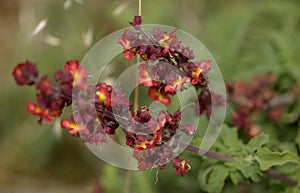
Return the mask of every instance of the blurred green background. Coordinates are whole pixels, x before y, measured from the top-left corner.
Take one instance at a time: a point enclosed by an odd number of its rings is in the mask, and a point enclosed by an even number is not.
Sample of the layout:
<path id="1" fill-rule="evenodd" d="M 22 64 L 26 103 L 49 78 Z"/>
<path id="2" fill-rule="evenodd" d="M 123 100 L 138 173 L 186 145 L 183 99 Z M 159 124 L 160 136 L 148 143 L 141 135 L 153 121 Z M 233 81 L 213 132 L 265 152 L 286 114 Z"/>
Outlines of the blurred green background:
<path id="1" fill-rule="evenodd" d="M 137 0 L 88 0 L 82 1 L 68 0 L 68 2 L 61 0 L 0 0 L 0 74 L 0 96 L 0 193 L 20 193 L 51 192 L 75 193 L 96 192 L 95 187 L 101 187 L 107 193 L 123 192 L 125 171 L 110 166 L 95 157 L 79 140 L 60 130 L 58 122 L 51 125 L 37 125 L 36 118 L 27 114 L 25 108 L 25 102 L 34 100 L 34 88 L 21 88 L 15 85 L 11 72 L 16 64 L 28 59 L 36 64 L 42 73 L 53 74 L 57 69 L 62 68 L 65 61 L 76 58 L 81 60 L 90 47 L 104 36 L 124 27 L 128 27 L 128 23 L 137 12 Z M 214 56 L 226 80 L 233 79 L 239 80 L 246 79 L 262 73 L 288 74 L 294 81 L 300 82 L 300 1 L 295 0 L 148 0 L 143 0 L 142 13 L 145 24 L 163 24 L 177 27 L 190 33 L 204 43 Z M 175 176 L 175 172 L 169 167 L 159 173 L 159 181 L 155 184 L 155 171 L 133 172 L 130 192 L 154 193 L 159 192 L 201 192 L 197 178 L 197 172 L 201 159 L 186 153 L 187 158 L 191 160 L 192 170 L 183 178 Z M 38 23 L 46 17 L 48 21 L 47 26 L 41 32 L 34 36 L 32 34 Z M 244 186 L 234 188 L 235 192 L 245 192 Z"/>

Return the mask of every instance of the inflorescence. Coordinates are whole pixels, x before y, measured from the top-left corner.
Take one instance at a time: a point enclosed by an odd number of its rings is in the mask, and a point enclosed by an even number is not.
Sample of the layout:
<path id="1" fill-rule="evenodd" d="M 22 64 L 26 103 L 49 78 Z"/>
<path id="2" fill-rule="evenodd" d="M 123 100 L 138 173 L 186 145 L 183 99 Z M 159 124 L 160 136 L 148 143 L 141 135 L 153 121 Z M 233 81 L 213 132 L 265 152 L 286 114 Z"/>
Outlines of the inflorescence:
<path id="1" fill-rule="evenodd" d="M 180 124 L 181 116 L 181 110 L 171 113 L 166 110 L 160 111 L 156 117 L 151 116 L 150 110 L 145 106 L 141 106 L 135 111 L 132 104 L 127 98 L 125 92 L 118 88 L 114 88 L 104 82 L 89 86 L 88 72 L 76 59 L 65 63 L 64 70 L 60 70 L 55 73 L 55 83 L 50 83 L 48 76 L 40 76 L 36 66 L 28 61 L 17 65 L 13 71 L 13 75 L 17 84 L 21 86 L 26 85 L 33 86 L 37 89 L 36 102 L 27 102 L 27 112 L 39 117 L 38 123 L 51 123 L 55 117 L 61 117 L 64 108 L 73 104 L 75 108 L 70 118 L 61 120 L 61 127 L 67 130 L 72 135 L 81 137 L 84 143 L 90 143 L 99 144 L 108 142 L 108 135 L 115 135 L 117 128 L 122 128 L 126 136 L 125 143 L 134 150 L 133 156 L 138 162 L 138 169 L 144 169 L 156 167 L 163 169 L 168 161 L 172 162 L 178 176 L 183 176 L 190 168 L 189 161 L 178 157 L 174 155 L 174 150 L 182 145 L 172 138 L 177 132 L 191 137 L 195 132 L 195 126 L 191 124 Z M 211 60 L 193 62 L 194 54 L 192 50 L 177 39 L 176 29 L 169 33 L 160 29 L 156 28 L 148 35 L 141 29 L 142 17 L 136 16 L 130 24 L 134 27 L 134 31 L 126 29 L 118 42 L 123 48 L 123 55 L 126 60 L 133 60 L 138 54 L 142 61 L 138 68 L 139 72 L 138 80 L 141 85 L 148 88 L 148 95 L 151 100 L 167 105 L 172 103 L 171 96 L 182 90 L 186 89 L 186 85 L 192 85 L 197 91 L 199 96 L 195 110 L 197 115 L 204 114 L 209 118 L 211 113 L 211 99 L 219 100 L 221 105 L 225 105 L 225 100 L 220 96 L 212 92 L 208 88 L 209 83 L 206 74 L 211 67 Z M 170 72 L 169 68 L 170 64 L 175 69 Z M 156 152 L 156 148 L 162 148 L 162 151 Z"/>

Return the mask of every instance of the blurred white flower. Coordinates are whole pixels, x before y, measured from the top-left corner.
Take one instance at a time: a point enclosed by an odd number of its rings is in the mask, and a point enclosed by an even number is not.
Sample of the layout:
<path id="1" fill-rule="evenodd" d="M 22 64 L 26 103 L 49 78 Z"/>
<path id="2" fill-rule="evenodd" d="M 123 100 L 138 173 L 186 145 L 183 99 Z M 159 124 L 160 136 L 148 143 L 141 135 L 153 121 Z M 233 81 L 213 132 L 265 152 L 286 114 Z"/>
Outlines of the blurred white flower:
<path id="1" fill-rule="evenodd" d="M 129 0 L 128 0 L 124 2 L 120 5 L 113 11 L 112 15 L 116 17 L 117 16 L 119 15 L 129 6 L 130 2 Z"/>
<path id="2" fill-rule="evenodd" d="M 46 29 L 46 27 L 48 23 L 48 19 L 46 18 L 44 19 L 42 19 L 37 25 L 32 33 L 30 37 L 36 36 L 39 32 L 40 33 L 45 27 Z"/>
<path id="3" fill-rule="evenodd" d="M 77 3 L 82 5 L 83 3 L 84 5 L 84 0 L 65 0 L 63 7 L 64 10 L 68 10 L 72 5 L 74 1 Z"/>
<path id="4" fill-rule="evenodd" d="M 82 37 L 84 46 L 89 47 L 90 47 L 93 41 L 93 29 L 89 28 L 87 30 L 82 32 Z"/>
<path id="5" fill-rule="evenodd" d="M 60 118 L 56 118 L 54 122 L 52 127 L 52 131 L 55 137 L 60 138 L 62 135 L 62 131 L 60 121 L 61 123 L 61 119 Z"/>
<path id="6" fill-rule="evenodd" d="M 71 6 L 73 2 L 72 0 L 65 0 L 63 7 L 64 10 L 68 10 Z"/>
<path id="7" fill-rule="evenodd" d="M 76 3 L 80 4 L 84 4 L 84 0 L 75 0 Z"/>
<path id="8" fill-rule="evenodd" d="M 61 44 L 61 40 L 58 38 L 51 35 L 46 35 L 43 39 L 44 42 L 49 45 L 54 46 L 60 46 Z"/>

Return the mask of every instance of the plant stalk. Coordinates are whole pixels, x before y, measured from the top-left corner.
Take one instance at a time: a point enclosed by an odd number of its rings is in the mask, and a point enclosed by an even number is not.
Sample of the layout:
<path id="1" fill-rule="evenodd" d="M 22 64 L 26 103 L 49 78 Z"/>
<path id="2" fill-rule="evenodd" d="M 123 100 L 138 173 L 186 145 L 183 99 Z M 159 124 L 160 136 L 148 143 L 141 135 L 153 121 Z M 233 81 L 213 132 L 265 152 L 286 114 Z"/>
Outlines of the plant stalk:
<path id="1" fill-rule="evenodd" d="M 127 170 L 126 173 L 125 180 L 124 193 L 128 193 L 130 192 L 131 176 L 132 172 L 129 170 Z M 137 111 L 139 106 L 139 101 L 138 103 L 139 95 L 138 84 L 134 89 L 134 111 Z M 138 15 L 141 16 L 142 12 L 142 0 L 138 0 Z M 141 56 L 137 55 L 137 64 L 141 63 L 140 62 L 140 57 Z M 134 80 L 133 84 L 136 85 L 136 77 L 134 74 L 133 79 Z M 131 67 L 132 66 L 130 60 L 129 63 L 129 67 Z"/>

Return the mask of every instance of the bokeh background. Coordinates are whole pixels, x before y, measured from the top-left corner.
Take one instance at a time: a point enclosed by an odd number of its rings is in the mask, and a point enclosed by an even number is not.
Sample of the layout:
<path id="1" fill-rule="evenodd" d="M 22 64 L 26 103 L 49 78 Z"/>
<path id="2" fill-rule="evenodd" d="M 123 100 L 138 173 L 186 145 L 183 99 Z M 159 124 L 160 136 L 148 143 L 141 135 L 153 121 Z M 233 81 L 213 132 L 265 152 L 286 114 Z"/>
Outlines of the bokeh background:
<path id="1" fill-rule="evenodd" d="M 23 0 L 0 0 L 0 94 L 0 193 L 58 193 L 79 193 L 100 192 L 111 193 L 122 192 L 124 188 L 126 171 L 108 165 L 97 158 L 84 146 L 79 139 L 71 136 L 66 132 L 60 130 L 58 122 L 50 125 L 38 125 L 36 118 L 27 114 L 25 108 L 25 102 L 34 100 L 34 88 L 17 88 L 11 75 L 12 70 L 16 64 L 27 59 L 37 64 L 42 73 L 53 74 L 57 69 L 62 68 L 65 61 L 76 58 L 81 60 L 90 47 L 104 36 L 122 28 L 127 27 L 128 23 L 137 12 L 137 0 Z M 264 73 L 285 74 L 293 80 L 300 82 L 300 0 L 294 0 L 162 0 L 143 0 L 142 13 L 145 24 L 163 24 L 177 27 L 192 34 L 205 44 L 215 58 L 226 80 L 246 80 L 256 75 Z M 183 178 L 176 176 L 174 171 L 169 167 L 159 173 L 156 185 L 156 171 L 132 172 L 130 192 L 152 193 L 161 192 L 201 192 L 197 178 L 197 170 L 201 160 L 195 156 L 186 153 L 187 158 L 191 160 L 192 170 Z M 38 34 L 32 34 L 39 22 L 45 19 L 49 22 Z M 246 192 L 245 187 L 235 187 L 231 192 Z"/>

